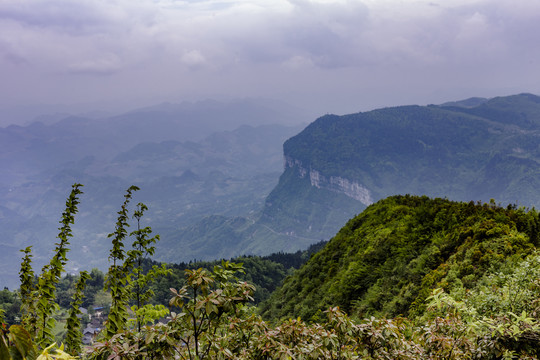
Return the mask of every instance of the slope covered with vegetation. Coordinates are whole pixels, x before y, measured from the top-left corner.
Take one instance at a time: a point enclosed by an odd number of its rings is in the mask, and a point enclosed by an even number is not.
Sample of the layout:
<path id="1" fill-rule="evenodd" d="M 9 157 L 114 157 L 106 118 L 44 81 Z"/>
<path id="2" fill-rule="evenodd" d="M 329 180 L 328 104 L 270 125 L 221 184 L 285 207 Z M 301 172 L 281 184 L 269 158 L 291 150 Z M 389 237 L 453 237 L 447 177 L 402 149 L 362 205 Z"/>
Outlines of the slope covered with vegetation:
<path id="1" fill-rule="evenodd" d="M 329 243 L 283 284 L 263 306 L 263 314 L 269 318 L 300 317 L 307 319 L 315 318 L 330 306 L 336 306 L 357 317 L 375 316 L 421 315 L 425 309 L 425 300 L 434 288 L 441 288 L 450 291 L 458 288 L 471 289 L 484 274 L 531 253 L 538 244 L 539 218 L 535 210 L 527 211 L 511 206 L 503 208 L 492 202 L 488 204 L 455 202 L 444 199 L 412 196 L 407 195 L 390 197 L 373 204 L 362 213 L 349 221 Z"/>

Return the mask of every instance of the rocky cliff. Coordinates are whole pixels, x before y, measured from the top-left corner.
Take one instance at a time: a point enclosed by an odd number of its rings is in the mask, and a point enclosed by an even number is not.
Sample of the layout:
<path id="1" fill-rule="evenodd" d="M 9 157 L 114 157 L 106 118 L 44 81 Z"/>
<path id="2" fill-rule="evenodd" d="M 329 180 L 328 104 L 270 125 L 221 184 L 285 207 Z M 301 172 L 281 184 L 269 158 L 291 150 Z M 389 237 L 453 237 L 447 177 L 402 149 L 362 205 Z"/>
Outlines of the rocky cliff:
<path id="1" fill-rule="evenodd" d="M 308 169 L 303 166 L 301 161 L 285 156 L 285 168 L 291 168 L 302 178 L 309 176 L 311 186 L 320 189 L 324 189 L 343 194 L 353 199 L 358 201 L 367 206 L 373 203 L 373 198 L 370 190 L 357 181 L 338 176 L 330 176 L 328 177 L 321 174 L 321 172 L 315 169 Z"/>

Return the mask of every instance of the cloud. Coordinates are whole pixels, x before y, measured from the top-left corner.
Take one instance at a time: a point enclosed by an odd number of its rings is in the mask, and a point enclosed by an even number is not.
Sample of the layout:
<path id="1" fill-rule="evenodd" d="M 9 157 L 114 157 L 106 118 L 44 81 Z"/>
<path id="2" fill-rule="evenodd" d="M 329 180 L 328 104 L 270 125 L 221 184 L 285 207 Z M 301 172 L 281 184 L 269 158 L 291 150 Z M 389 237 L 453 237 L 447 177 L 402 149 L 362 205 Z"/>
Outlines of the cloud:
<path id="1" fill-rule="evenodd" d="M 95 59 L 83 61 L 78 63 L 72 64 L 69 67 L 69 71 L 73 73 L 81 74 L 94 75 L 110 75 L 117 72 L 121 70 L 121 62 L 119 58 L 113 54 L 106 54 L 101 57 Z"/>
<path id="2" fill-rule="evenodd" d="M 107 13 L 100 11 L 104 8 L 97 7 L 88 2 L 82 1 L 52 0 L 54 1 L 34 0 L 36 1 L 4 1 L 0 3 L 0 20 L 4 22 L 8 21 L 20 24 L 21 26 L 33 28 L 37 31 L 42 29 L 53 28 L 63 32 L 68 32 L 80 35 L 93 31 L 97 28 L 107 23 Z"/>
<path id="3" fill-rule="evenodd" d="M 23 64 L 27 62 L 27 60 L 23 57 L 20 56 L 15 53 L 9 52 L 7 52 L 3 54 L 3 58 L 9 63 L 17 65 Z"/>
<path id="4" fill-rule="evenodd" d="M 204 56 L 197 50 L 191 50 L 183 55 L 180 60 L 189 67 L 193 68 L 197 68 L 202 66 L 206 64 L 207 62 Z"/>
<path id="5" fill-rule="evenodd" d="M 26 63 L 27 59 L 17 52 L 13 43 L 5 41 L 0 41 L 0 57 L 4 59 L 8 63 L 14 65 L 18 65 Z"/>
<path id="6" fill-rule="evenodd" d="M 457 93 L 469 88 L 497 88 L 516 87 L 534 93 L 533 75 L 539 75 L 540 47 L 535 46 L 540 28 L 540 3 L 536 0 L 407 0 L 142 0 L 138 1 L 126 0 L 0 0 L 0 75 L 4 80 L 18 76 L 28 82 L 20 85 L 26 91 L 19 94 L 0 88 L 1 92 L 20 99 L 39 98 L 43 93 L 32 93 L 33 84 L 55 83 L 57 94 L 47 93 L 47 102 L 54 96 L 74 99 L 78 96 L 111 96 L 108 91 L 128 97 L 136 92 L 139 97 L 161 94 L 224 93 L 228 95 L 262 95 L 307 98 L 319 88 L 319 98 L 329 102 L 336 98 L 367 98 L 366 93 L 402 99 L 404 90 L 410 98 L 452 88 Z M 92 92 L 88 80 L 93 76 L 103 79 L 106 74 L 111 82 L 108 87 Z M 88 88 L 86 93 L 78 95 L 72 88 Z M 133 83 L 145 83 L 143 88 L 134 89 Z"/>
<path id="7" fill-rule="evenodd" d="M 312 67 L 314 65 L 313 61 L 309 58 L 303 57 L 305 56 L 296 55 L 286 60 L 282 63 L 284 67 L 291 69 L 299 69 L 308 67 Z"/>

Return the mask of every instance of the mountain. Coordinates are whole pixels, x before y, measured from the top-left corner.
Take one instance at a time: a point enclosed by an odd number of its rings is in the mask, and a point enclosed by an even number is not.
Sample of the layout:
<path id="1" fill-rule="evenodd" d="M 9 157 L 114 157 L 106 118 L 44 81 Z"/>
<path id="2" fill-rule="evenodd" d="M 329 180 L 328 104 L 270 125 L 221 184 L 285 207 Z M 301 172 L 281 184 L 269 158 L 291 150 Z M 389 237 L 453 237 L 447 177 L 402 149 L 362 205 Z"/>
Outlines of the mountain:
<path id="1" fill-rule="evenodd" d="M 440 106 L 448 107 L 452 106 L 457 107 L 461 107 L 470 108 L 478 106 L 488 101 L 490 99 L 478 97 L 473 97 L 463 100 L 450 102 L 446 102 Z"/>
<path id="2" fill-rule="evenodd" d="M 487 202 L 493 198 L 504 203 L 515 203 L 521 206 L 538 206 L 540 202 L 540 97 L 528 93 L 512 96 L 461 102 L 438 106 L 403 106 L 341 116 L 327 115 L 318 119 L 284 144 L 285 169 L 278 184 L 268 197 L 259 222 L 279 233 L 314 239 L 330 239 L 345 222 L 379 199 L 396 194 L 413 194 L 447 198 L 460 201 L 481 200 Z M 290 246 L 298 243 L 291 237 Z"/>
<path id="3" fill-rule="evenodd" d="M 295 111 L 259 102 L 163 104 L 100 120 L 72 116 L 51 124 L 35 123 L 28 126 L 11 126 L 0 129 L 0 204 L 3 216 L 0 220 L 5 236 L 0 244 L 20 248 L 36 243 L 36 261 L 49 257 L 38 250 L 51 248 L 65 197 L 71 184 L 77 181 L 85 184 L 80 213 L 76 220 L 72 270 L 82 267 L 102 266 L 106 263 L 107 235 L 111 231 L 125 189 L 133 184 L 141 187 L 133 202 L 145 202 L 151 208 L 144 220 L 163 238 L 156 254 L 156 260 L 175 262 L 299 250 L 332 237 L 349 220 L 380 199 L 397 194 L 426 195 L 460 201 L 496 201 L 534 207 L 540 203 L 539 135 L 540 131 L 540 98 L 530 93 L 490 99 L 475 98 L 439 105 L 394 107 L 341 116 L 325 115 L 304 128 L 277 125 L 241 126 L 224 131 L 217 130 L 244 122 L 239 113 L 264 125 L 273 119 L 277 123 L 295 116 Z M 13 269 L 17 258 L 9 252 L 4 267 Z"/>
<path id="4" fill-rule="evenodd" d="M 74 236 L 70 255 L 69 272 L 84 268 L 107 267 L 108 233 L 112 232 L 125 190 L 132 184 L 140 187 L 134 198 L 134 203 L 143 202 L 149 206 L 143 225 L 149 225 L 167 241 L 168 235 L 182 228 L 192 226 L 209 215 L 250 217 L 262 208 L 265 198 L 277 182 L 283 163 L 281 149 L 284 141 L 301 130 L 301 126 L 279 125 L 299 114 L 296 110 L 277 106 L 269 110 L 270 102 L 242 100 L 228 103 L 212 102 L 173 104 L 163 104 L 104 119 L 94 119 L 72 116 L 48 123 L 35 122 L 26 126 L 12 125 L 0 129 L 0 225 L 3 231 L 0 247 L 6 250 L 0 253 L 0 282 L 5 286 L 17 286 L 17 272 L 21 257 L 17 251 L 32 244 L 36 269 L 43 265 L 54 242 L 65 199 L 73 183 L 78 182 L 85 185 L 74 227 Z M 174 258 L 178 262 L 192 259 L 191 254 L 179 251 Z M 200 120 L 200 127 L 194 131 L 189 130 Z M 239 125 L 244 123 L 253 123 L 258 125 Z"/>
<path id="5" fill-rule="evenodd" d="M 234 217 L 211 217 L 168 234 L 168 244 L 158 255 L 162 260 L 171 261 L 176 253 L 189 254 L 189 259 L 212 260 L 215 252 L 221 257 L 229 258 L 241 254 L 266 254 L 279 251 L 294 251 L 307 248 L 310 244 L 329 239 L 350 219 L 378 200 L 396 194 L 413 194 L 447 198 L 460 201 L 481 200 L 488 203 L 492 198 L 505 203 L 515 203 L 521 206 L 533 206 L 540 203 L 540 175 L 538 142 L 540 131 L 540 98 L 529 93 L 491 99 L 475 98 L 440 105 L 395 107 L 342 116 L 328 115 L 321 117 L 284 143 L 285 168 L 276 186 L 266 198 L 261 212 L 243 221 Z"/>
<path id="6" fill-rule="evenodd" d="M 464 291 L 473 286 L 485 273 L 501 268 L 503 264 L 523 257 L 531 253 L 539 244 L 540 219 L 537 211 L 528 211 L 511 206 L 504 208 L 491 203 L 456 202 L 439 198 L 432 199 L 425 196 L 398 195 L 381 200 L 371 205 L 358 216 L 350 220 L 324 248 L 317 253 L 279 288 L 263 306 L 263 314 L 268 318 L 299 317 L 309 319 L 331 306 L 337 306 L 352 315 L 361 318 L 373 315 L 390 317 L 417 315 L 423 312 L 426 298 L 434 288 L 443 288 L 447 291 L 460 288 Z"/>

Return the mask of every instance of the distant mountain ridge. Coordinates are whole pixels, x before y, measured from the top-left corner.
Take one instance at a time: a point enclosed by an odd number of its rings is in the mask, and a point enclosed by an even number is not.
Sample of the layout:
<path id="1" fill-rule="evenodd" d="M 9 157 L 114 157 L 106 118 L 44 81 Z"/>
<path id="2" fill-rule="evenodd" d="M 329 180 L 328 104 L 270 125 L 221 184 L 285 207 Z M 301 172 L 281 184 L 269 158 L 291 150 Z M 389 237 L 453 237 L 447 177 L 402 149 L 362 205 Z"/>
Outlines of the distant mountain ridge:
<path id="1" fill-rule="evenodd" d="M 452 106 L 457 107 L 464 107 L 466 108 L 475 107 L 484 103 L 490 99 L 479 97 L 473 97 L 464 100 L 448 102 L 442 104 L 439 106 L 448 107 Z"/>
<path id="2" fill-rule="evenodd" d="M 65 199 L 72 184 L 76 182 L 84 184 L 80 208 L 74 227 L 73 249 L 70 255 L 69 271 L 84 267 L 106 266 L 108 242 L 105 236 L 114 229 L 116 213 L 123 200 L 123 193 L 132 184 L 141 188 L 133 201 L 146 203 L 149 207 L 145 222 L 165 239 L 173 232 L 192 225 L 209 215 L 248 216 L 260 210 L 266 196 L 276 184 L 282 167 L 281 145 L 286 139 L 301 130 L 301 126 L 279 125 L 289 121 L 299 122 L 304 115 L 275 103 L 245 99 L 227 103 L 212 101 L 209 109 L 207 103 L 165 104 L 103 119 L 93 119 L 77 116 L 69 116 L 46 124 L 37 122 L 25 126 L 11 125 L 0 129 L 0 225 L 4 233 L 0 243 L 7 250 L 0 253 L 0 283 L 12 287 L 16 284 L 20 255 L 18 250 L 34 244 L 34 259 L 39 267 L 53 246 Z M 180 252 L 174 259 L 178 261 L 191 260 L 193 255 Z M 196 133 L 189 130 L 197 125 Z"/>
<path id="3" fill-rule="evenodd" d="M 221 256 L 230 257 L 238 253 L 263 254 L 279 251 L 294 251 L 305 248 L 315 242 L 330 239 L 351 218 L 362 212 L 367 206 L 383 198 L 398 194 L 417 194 L 463 201 L 489 201 L 493 198 L 500 202 L 529 206 L 540 204 L 540 151 L 538 147 L 540 131 L 539 97 L 529 94 L 487 99 L 470 99 L 441 105 L 419 106 L 403 106 L 341 116 L 327 115 L 320 118 L 284 143 L 284 170 L 277 185 L 267 197 L 261 213 L 254 221 L 241 223 L 231 218 L 206 219 L 190 228 L 185 228 L 173 235 L 173 248 L 182 249 L 180 239 L 191 239 L 189 243 L 196 244 L 196 237 L 201 238 L 208 248 L 221 249 Z M 194 259 L 209 259 L 209 254 L 192 245 Z M 169 260 L 172 255 L 167 255 L 164 259 Z"/>

